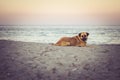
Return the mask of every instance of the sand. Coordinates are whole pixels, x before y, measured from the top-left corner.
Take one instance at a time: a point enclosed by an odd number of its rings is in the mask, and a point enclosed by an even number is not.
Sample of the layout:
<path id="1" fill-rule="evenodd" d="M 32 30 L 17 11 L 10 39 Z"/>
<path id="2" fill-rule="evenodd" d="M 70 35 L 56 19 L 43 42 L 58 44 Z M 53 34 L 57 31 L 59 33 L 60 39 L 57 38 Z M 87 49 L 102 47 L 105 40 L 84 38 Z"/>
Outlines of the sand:
<path id="1" fill-rule="evenodd" d="M 71 46 L 67 47 L 55 46 L 48 44 L 37 43 L 27 42 L 12 41 L 6 40 L 0 40 L 0 80 L 120 80 L 120 45 L 111 44 L 109 45 L 104 45 L 106 44 L 100 45 L 89 45 L 89 43 L 87 47 L 77 47 Z"/>

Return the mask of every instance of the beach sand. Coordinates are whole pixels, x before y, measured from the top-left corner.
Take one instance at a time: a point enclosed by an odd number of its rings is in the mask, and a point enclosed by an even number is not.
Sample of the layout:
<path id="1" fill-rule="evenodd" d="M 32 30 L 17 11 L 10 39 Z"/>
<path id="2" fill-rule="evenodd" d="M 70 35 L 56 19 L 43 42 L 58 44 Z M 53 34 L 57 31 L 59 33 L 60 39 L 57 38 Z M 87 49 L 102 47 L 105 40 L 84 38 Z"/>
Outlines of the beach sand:
<path id="1" fill-rule="evenodd" d="M 4 40 L 0 40 L 0 80 L 120 80 L 120 45 L 111 44 L 109 45 L 89 45 L 86 47 L 77 47 L 71 46 L 67 47 L 55 46 L 48 44 L 38 43 L 26 42 L 14 41 Z"/>

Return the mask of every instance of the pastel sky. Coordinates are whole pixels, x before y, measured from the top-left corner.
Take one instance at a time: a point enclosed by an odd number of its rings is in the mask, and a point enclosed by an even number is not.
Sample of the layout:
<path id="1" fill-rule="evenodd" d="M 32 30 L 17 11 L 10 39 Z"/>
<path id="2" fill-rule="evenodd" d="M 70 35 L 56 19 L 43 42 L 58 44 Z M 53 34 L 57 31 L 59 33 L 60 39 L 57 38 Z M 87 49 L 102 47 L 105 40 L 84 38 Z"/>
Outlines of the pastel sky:
<path id="1" fill-rule="evenodd" d="M 90 24 L 94 25 L 99 24 L 105 25 L 103 24 L 120 24 L 120 0 L 0 0 L 0 24 L 32 24 L 49 25 L 85 25 Z"/>

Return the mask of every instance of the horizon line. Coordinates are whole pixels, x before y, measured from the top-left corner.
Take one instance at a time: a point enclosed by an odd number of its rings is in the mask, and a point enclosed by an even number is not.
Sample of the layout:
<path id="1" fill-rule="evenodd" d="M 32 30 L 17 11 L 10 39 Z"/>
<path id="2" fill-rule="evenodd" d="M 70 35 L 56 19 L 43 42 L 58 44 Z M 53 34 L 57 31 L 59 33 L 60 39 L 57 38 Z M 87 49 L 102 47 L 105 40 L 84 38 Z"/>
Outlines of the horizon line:
<path id="1" fill-rule="evenodd" d="M 108 25 L 110 24 L 106 25 L 107 24 L 103 25 L 104 24 L 98 25 L 91 25 L 93 24 L 89 25 L 90 24 L 86 25 L 60 25 L 62 24 L 58 25 L 48 25 L 50 24 L 44 25 L 46 24 L 41 25 L 37 24 L 38 25 L 34 24 L 4 24 L 0 25 L 1 26 L 120 26 L 120 25 L 116 25 L 112 24 L 114 25 Z"/>

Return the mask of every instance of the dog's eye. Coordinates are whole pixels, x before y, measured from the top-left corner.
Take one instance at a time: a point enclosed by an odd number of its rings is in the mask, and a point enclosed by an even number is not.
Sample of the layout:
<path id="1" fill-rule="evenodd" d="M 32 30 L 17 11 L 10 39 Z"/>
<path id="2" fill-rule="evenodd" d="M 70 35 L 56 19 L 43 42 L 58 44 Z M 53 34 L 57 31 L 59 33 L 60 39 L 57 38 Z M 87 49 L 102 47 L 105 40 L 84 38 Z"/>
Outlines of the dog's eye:
<path id="1" fill-rule="evenodd" d="M 83 35 L 80 37 L 85 37 Z"/>

